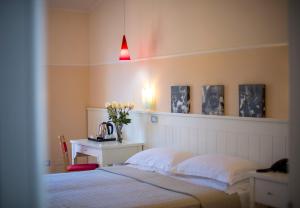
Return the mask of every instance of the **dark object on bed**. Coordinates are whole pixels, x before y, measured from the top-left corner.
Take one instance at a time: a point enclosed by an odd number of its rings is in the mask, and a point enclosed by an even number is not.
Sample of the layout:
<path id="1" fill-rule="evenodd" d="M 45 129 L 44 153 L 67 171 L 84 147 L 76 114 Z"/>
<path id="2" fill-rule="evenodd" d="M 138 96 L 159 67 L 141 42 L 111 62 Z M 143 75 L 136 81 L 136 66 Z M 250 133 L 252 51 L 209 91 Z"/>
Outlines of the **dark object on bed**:
<path id="1" fill-rule="evenodd" d="M 99 142 L 116 141 L 116 138 L 111 138 L 105 139 L 101 137 L 96 137 L 98 138 L 88 138 L 88 140 Z"/>
<path id="2" fill-rule="evenodd" d="M 274 163 L 270 168 L 264 169 L 259 169 L 255 172 L 275 172 L 288 173 L 288 159 L 284 158 L 285 159 L 282 159 Z"/>

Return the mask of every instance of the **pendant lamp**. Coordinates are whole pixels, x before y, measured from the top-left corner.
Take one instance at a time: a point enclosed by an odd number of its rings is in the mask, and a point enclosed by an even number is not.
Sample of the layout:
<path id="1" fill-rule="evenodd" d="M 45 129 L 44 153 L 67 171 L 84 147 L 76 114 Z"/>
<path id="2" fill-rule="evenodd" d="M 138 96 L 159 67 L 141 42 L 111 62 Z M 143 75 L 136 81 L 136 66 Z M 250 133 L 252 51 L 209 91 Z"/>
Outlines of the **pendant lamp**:
<path id="1" fill-rule="evenodd" d="M 126 23 L 125 19 L 126 15 L 126 9 L 125 0 L 123 1 L 124 3 L 123 7 L 124 9 L 124 13 L 123 11 L 124 17 L 124 24 L 123 22 L 124 28 L 124 34 L 122 40 L 121 50 L 119 60 L 131 60 L 130 55 L 128 49 L 127 41 L 126 39 L 125 32 L 126 26 L 125 22 Z"/>

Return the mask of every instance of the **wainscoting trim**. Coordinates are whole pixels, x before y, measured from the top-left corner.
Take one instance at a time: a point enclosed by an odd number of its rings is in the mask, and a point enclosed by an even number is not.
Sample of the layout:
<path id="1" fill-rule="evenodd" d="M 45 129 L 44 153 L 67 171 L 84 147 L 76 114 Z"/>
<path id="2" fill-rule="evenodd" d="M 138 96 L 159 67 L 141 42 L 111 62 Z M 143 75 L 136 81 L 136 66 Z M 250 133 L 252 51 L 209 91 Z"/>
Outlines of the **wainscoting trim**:
<path id="1" fill-rule="evenodd" d="M 90 64 L 91 67 L 116 64 L 128 64 L 138 62 L 153 60 L 160 59 L 166 59 L 175 58 L 179 57 L 192 56 L 215 53 L 223 53 L 236 51 L 247 50 L 265 48 L 277 47 L 288 46 L 288 44 L 286 43 L 269 43 L 271 44 L 266 44 L 248 45 L 239 47 L 225 48 L 206 49 L 195 51 L 189 52 L 177 53 L 173 54 L 156 56 L 140 58 L 135 58 L 131 60 L 127 61 L 121 61 L 123 62 L 117 61 L 111 61 L 102 63 L 98 63 Z"/>

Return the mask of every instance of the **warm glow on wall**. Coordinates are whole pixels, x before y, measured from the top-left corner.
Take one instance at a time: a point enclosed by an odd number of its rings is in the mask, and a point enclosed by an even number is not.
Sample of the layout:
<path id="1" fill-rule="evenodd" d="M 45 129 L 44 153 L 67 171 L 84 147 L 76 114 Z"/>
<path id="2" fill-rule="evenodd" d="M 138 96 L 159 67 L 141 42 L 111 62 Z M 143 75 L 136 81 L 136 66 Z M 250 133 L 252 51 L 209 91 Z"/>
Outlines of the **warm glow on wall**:
<path id="1" fill-rule="evenodd" d="M 152 86 L 148 84 L 142 89 L 142 101 L 145 108 L 145 109 L 149 110 L 153 109 L 154 105 L 155 97 L 154 86 Z"/>

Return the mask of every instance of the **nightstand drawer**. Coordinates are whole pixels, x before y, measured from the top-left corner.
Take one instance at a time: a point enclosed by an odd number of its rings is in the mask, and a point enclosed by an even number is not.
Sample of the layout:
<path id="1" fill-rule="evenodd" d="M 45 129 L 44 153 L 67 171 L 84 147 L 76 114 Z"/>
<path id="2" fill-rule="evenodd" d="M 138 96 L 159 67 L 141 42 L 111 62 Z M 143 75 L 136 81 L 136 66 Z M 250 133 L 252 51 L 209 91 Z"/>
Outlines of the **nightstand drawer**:
<path id="1" fill-rule="evenodd" d="M 128 158 L 140 151 L 141 151 L 141 148 L 138 146 L 134 146 L 132 147 L 126 147 L 115 149 L 104 149 L 102 155 L 103 153 L 103 165 L 105 165 L 116 164 L 125 162 Z"/>
<path id="2" fill-rule="evenodd" d="M 265 180 L 260 179 L 256 179 L 255 184 L 255 194 L 256 202 L 267 205 L 275 207 L 286 207 L 287 203 L 287 185 L 282 183 L 272 182 Z"/>
<path id="3" fill-rule="evenodd" d="M 99 154 L 99 149 L 93 148 L 83 145 L 77 145 L 76 148 L 76 152 L 82 153 L 88 155 L 95 156 L 96 158 Z"/>

